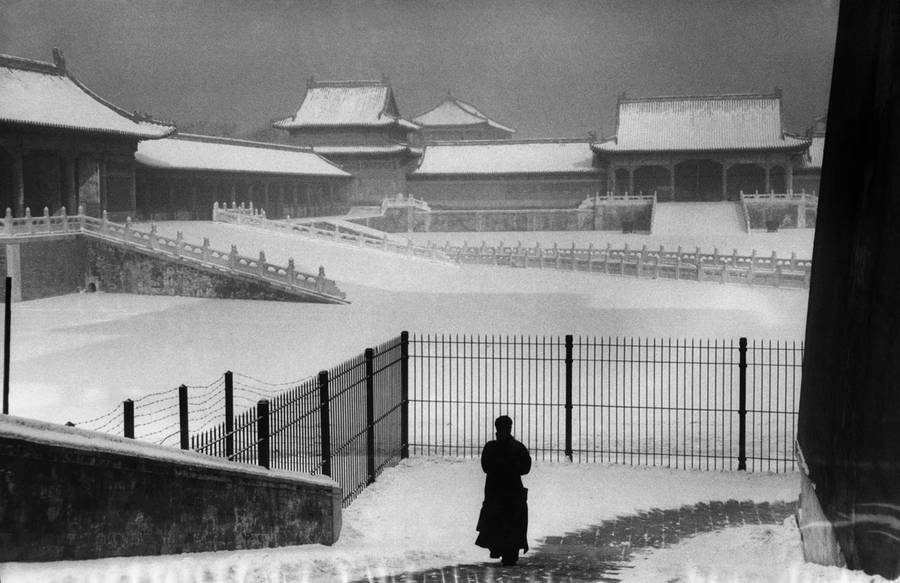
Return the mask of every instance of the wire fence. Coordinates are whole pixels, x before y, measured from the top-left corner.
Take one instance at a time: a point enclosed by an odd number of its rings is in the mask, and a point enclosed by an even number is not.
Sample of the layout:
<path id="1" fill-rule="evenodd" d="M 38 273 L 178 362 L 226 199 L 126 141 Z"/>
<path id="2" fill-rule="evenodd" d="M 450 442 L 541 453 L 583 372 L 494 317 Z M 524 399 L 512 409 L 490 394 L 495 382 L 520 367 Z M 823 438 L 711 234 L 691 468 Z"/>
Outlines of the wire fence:
<path id="1" fill-rule="evenodd" d="M 147 395 L 78 425 L 85 428 L 181 447 L 247 464 L 333 477 L 342 487 L 344 505 L 350 504 L 385 468 L 410 454 L 474 457 L 493 436 L 493 419 L 506 413 L 515 419 L 517 435 L 537 458 L 713 470 L 786 471 L 794 469 L 793 449 L 802 372 L 803 344 L 795 342 L 660 339 L 554 336 L 409 335 L 405 333 L 306 379 L 276 385 L 231 371 L 204 386 L 186 386 Z"/>

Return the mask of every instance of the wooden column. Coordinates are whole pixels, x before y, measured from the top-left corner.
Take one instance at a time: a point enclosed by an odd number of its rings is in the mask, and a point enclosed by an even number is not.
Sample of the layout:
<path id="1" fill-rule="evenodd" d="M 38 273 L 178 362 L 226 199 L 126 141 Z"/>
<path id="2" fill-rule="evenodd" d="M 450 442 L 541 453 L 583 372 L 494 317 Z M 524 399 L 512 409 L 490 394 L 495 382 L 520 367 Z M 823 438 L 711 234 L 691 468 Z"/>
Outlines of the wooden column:
<path id="1" fill-rule="evenodd" d="M 785 187 L 787 193 L 793 193 L 793 164 L 789 156 L 785 165 Z"/>
<path id="2" fill-rule="evenodd" d="M 670 160 L 669 166 L 669 170 L 670 198 L 671 202 L 675 200 L 675 162 Z"/>
<path id="3" fill-rule="evenodd" d="M 770 185 L 770 171 L 771 167 L 770 163 L 766 162 L 764 167 L 765 171 L 765 193 L 768 194 L 771 188 Z"/>
<path id="4" fill-rule="evenodd" d="M 727 200 L 727 172 L 730 165 L 723 162 L 721 163 L 722 171 L 722 200 L 725 201 Z"/>
<path id="5" fill-rule="evenodd" d="M 270 184 L 267 180 L 263 186 L 263 209 L 267 212 L 269 211 L 270 193 Z"/>
<path id="6" fill-rule="evenodd" d="M 634 191 L 634 168 L 630 163 L 627 169 L 628 171 L 628 177 L 629 182 L 628 184 L 629 188 L 628 192 L 630 196 L 634 196 L 635 192 Z"/>
<path id="7" fill-rule="evenodd" d="M 23 151 L 19 147 L 13 154 L 14 161 L 13 162 L 14 198 L 15 202 L 13 210 L 14 216 L 24 216 L 25 199 L 24 170 Z"/>

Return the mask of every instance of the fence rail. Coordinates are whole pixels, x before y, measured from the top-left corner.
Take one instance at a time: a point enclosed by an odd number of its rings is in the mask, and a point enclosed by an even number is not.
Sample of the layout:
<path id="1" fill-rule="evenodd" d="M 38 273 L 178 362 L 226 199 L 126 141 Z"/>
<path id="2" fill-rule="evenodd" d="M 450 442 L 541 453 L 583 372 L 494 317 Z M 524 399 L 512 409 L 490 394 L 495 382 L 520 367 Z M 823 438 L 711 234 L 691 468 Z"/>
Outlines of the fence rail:
<path id="1" fill-rule="evenodd" d="M 220 207 L 218 203 L 214 203 L 213 212 L 213 221 L 234 224 L 249 225 L 263 229 L 296 234 L 311 238 L 403 255 L 439 261 L 449 261 L 446 255 L 432 247 L 417 246 L 410 241 L 401 244 L 386 234 L 375 236 L 369 232 L 374 230 L 361 226 L 355 227 L 346 222 L 330 224 L 333 228 L 328 229 L 322 228 L 309 221 L 300 222 L 278 221 L 267 219 L 264 209 L 234 205 Z"/>
<path id="2" fill-rule="evenodd" d="M 330 475 L 342 486 L 346 506 L 387 467 L 411 454 L 475 457 L 493 434 L 493 420 L 502 413 L 514 417 L 517 435 L 538 459 L 613 463 L 713 470 L 788 471 L 794 469 L 793 447 L 801 381 L 803 346 L 797 342 L 724 341 L 558 336 L 505 336 L 413 335 L 405 333 L 302 381 L 274 386 L 230 371 L 209 385 L 147 395 L 79 426 L 165 443 L 244 463 L 299 472 Z"/>
<path id="3" fill-rule="evenodd" d="M 413 454 L 475 456 L 492 434 L 492 419 L 503 413 L 515 418 L 519 437 L 540 459 L 619 463 L 680 468 L 785 471 L 794 468 L 793 450 L 802 358 L 802 345 L 790 343 L 678 340 L 563 337 L 423 336 L 410 338 L 411 411 L 410 446 Z"/>
<path id="4" fill-rule="evenodd" d="M 124 224 L 108 221 L 106 210 L 100 219 L 84 215 L 83 207 L 76 216 L 68 216 L 64 207 L 58 215 L 51 216 L 45 206 L 43 216 L 32 217 L 28 208 L 24 217 L 14 218 L 8 209 L 6 216 L 0 220 L 0 235 L 22 237 L 81 233 L 126 245 L 143 251 L 209 267 L 222 271 L 259 278 L 287 292 L 298 292 L 330 302 L 345 303 L 345 294 L 339 289 L 334 281 L 326 278 L 323 269 L 316 275 L 296 270 L 293 259 L 285 266 L 269 263 L 262 251 L 257 258 L 240 255 L 233 244 L 228 252 L 211 248 L 208 238 L 199 245 L 185 241 L 181 232 L 173 239 L 159 235 L 154 224 L 148 232 L 134 229 L 129 218 Z"/>
<path id="5" fill-rule="evenodd" d="M 545 268 L 646 278 L 686 279 L 690 280 L 784 287 L 808 288 L 812 260 L 797 258 L 793 252 L 789 258 L 779 257 L 775 251 L 769 256 L 757 256 L 755 250 L 751 255 L 723 254 L 716 249 L 711 253 L 696 248 L 694 252 L 686 252 L 680 247 L 675 251 L 668 251 L 662 246 L 658 249 L 630 249 L 627 245 L 622 248 L 596 248 L 592 245 L 586 248 L 553 246 L 543 247 L 537 244 L 533 247 L 501 245 L 496 246 L 463 244 L 454 246 L 448 242 L 436 248 L 458 262 L 516 267 Z"/>

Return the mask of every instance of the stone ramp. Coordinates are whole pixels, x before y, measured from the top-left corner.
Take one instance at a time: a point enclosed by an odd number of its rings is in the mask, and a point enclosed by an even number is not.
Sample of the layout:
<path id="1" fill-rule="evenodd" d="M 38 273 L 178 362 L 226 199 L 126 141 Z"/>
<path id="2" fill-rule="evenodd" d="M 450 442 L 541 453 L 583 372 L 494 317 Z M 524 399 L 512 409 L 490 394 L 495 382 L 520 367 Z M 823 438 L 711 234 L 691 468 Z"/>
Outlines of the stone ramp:
<path id="1" fill-rule="evenodd" d="M 538 546 L 521 557 L 517 566 L 505 567 L 498 562 L 456 565 L 410 573 L 401 573 L 364 579 L 358 582 L 400 583 L 439 581 L 492 582 L 619 582 L 619 573 L 628 566 L 635 551 L 669 546 L 693 535 L 746 525 L 779 524 L 797 511 L 795 502 L 762 502 L 729 500 L 704 503 L 672 509 L 655 509 L 617 518 L 579 531 L 544 539 Z"/>
<path id="2" fill-rule="evenodd" d="M 726 237 L 738 234 L 743 235 L 747 233 L 743 210 L 739 202 L 670 202 L 666 203 L 657 203 L 651 234 L 659 236 L 691 238 Z"/>

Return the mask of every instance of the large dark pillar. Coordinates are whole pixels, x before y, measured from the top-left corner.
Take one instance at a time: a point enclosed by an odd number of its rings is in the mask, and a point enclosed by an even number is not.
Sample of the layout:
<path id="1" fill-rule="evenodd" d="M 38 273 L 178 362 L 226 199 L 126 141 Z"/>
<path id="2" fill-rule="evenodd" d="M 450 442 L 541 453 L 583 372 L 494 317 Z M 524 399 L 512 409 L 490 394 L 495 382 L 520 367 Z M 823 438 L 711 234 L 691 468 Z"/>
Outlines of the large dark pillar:
<path id="1" fill-rule="evenodd" d="M 900 575 L 900 262 L 896 259 L 900 243 L 900 4 L 895 0 L 864 0 L 841 3 L 831 91 L 811 280 L 798 434 L 798 443 L 805 462 L 801 517 L 805 556 L 820 562 L 834 562 L 892 579 Z"/>

